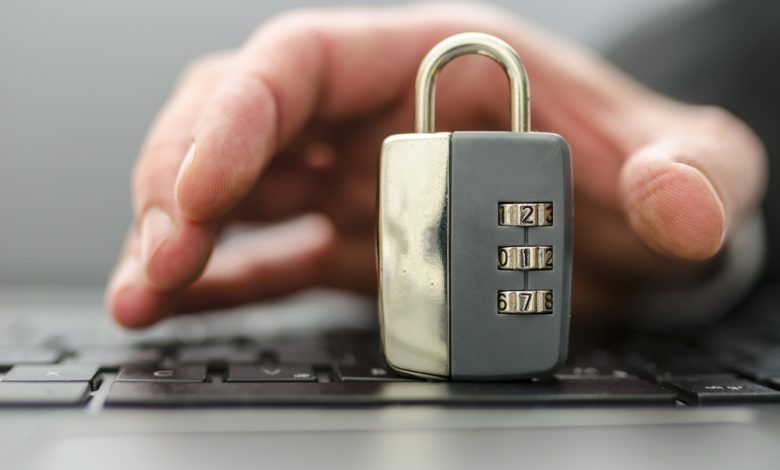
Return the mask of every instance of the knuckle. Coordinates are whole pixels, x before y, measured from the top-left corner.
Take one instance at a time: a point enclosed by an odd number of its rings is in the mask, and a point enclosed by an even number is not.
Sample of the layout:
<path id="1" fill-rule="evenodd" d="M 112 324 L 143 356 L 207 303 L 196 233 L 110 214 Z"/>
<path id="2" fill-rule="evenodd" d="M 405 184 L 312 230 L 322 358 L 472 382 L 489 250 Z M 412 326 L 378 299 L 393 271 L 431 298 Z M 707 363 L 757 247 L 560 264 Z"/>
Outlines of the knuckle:
<path id="1" fill-rule="evenodd" d="M 276 40 L 296 42 L 318 36 L 318 32 L 327 21 L 328 11 L 324 9 L 312 8 L 300 8 L 286 11 L 274 15 L 257 27 L 251 35 L 247 43 L 250 48 L 254 45 L 266 43 L 269 37 Z"/>
<path id="2" fill-rule="evenodd" d="M 441 26 L 453 33 L 459 30 L 479 30 L 501 36 L 508 35 L 522 26 L 518 17 L 510 10 L 504 7 L 486 2 L 413 2 L 403 7 L 411 16 L 435 19 L 431 21 L 431 27 L 435 28 Z"/>
<path id="3" fill-rule="evenodd" d="M 757 155 L 762 155 L 765 153 L 763 145 L 755 132 L 750 128 L 748 124 L 732 113 L 724 108 L 717 106 L 698 106 L 695 111 L 696 113 L 696 126 L 707 135 L 715 136 L 720 143 L 725 138 L 742 148 L 751 150 L 750 154 Z"/>
<path id="4" fill-rule="evenodd" d="M 273 15 L 256 30 L 256 33 L 264 29 L 274 29 L 279 28 L 284 29 L 291 28 L 293 29 L 310 27 L 316 22 L 318 18 L 322 18 L 327 14 L 327 10 L 319 8 L 307 7 L 287 10 Z"/>
<path id="5" fill-rule="evenodd" d="M 698 115 L 699 125 L 706 130 L 714 132 L 720 132 L 732 129 L 735 125 L 739 124 L 739 120 L 732 114 L 724 108 L 717 106 L 703 106 L 698 108 Z"/>

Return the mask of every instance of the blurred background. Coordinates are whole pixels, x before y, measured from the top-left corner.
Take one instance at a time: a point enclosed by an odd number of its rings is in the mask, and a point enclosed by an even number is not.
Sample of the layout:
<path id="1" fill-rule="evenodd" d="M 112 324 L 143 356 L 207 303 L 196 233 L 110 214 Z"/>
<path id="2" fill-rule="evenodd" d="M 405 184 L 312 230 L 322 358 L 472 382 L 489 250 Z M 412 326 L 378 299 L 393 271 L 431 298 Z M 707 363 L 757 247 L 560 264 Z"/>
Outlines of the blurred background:
<path id="1" fill-rule="evenodd" d="M 269 16 L 286 8 L 334 4 L 330 1 L 275 1 L 137 0 L 122 2 L 79 0 L 60 2 L 0 0 L 0 287 L 45 285 L 98 286 L 105 281 L 130 220 L 129 174 L 147 127 L 171 90 L 179 71 L 194 58 L 209 51 L 238 47 L 253 29 Z M 507 0 L 496 3 L 562 34 L 604 51 L 647 20 L 708 0 L 655 0 L 651 3 L 620 0 Z M 362 4 L 385 4 L 394 2 L 366 1 Z"/>

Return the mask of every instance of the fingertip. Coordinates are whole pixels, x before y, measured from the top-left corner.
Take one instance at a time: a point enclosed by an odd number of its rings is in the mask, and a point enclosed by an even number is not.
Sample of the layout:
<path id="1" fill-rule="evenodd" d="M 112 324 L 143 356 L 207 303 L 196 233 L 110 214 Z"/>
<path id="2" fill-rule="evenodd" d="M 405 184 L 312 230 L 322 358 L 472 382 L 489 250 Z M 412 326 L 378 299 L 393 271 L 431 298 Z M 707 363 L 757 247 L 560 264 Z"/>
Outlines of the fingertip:
<path id="1" fill-rule="evenodd" d="M 138 329 L 150 326 L 163 318 L 166 314 L 160 310 L 159 294 L 153 292 L 149 289 L 142 286 L 129 286 L 111 294 L 107 301 L 109 310 L 111 311 L 114 319 L 119 325 L 129 329 Z"/>
<path id="2" fill-rule="evenodd" d="M 715 188 L 702 171 L 690 165 L 676 161 L 670 156 L 641 155 L 628 161 L 621 174 L 621 187 L 630 224 L 640 239 L 657 252 L 675 258 L 692 261 L 705 260 L 717 254 L 723 243 L 727 222 L 725 206 Z"/>
<path id="3" fill-rule="evenodd" d="M 159 245 L 146 262 L 144 269 L 146 280 L 156 289 L 164 292 L 179 289 L 194 281 L 203 272 L 211 254 L 215 242 L 216 230 L 212 224 L 199 224 L 182 219 L 173 235 Z"/>
<path id="4" fill-rule="evenodd" d="M 152 291 L 144 284 L 141 261 L 133 256 L 129 256 L 121 261 L 113 276 L 106 291 L 104 302 L 107 310 L 111 312 L 114 319 L 118 324 L 124 327 L 134 329 L 146 327 L 154 323 L 164 316 L 160 309 L 160 295 Z"/>

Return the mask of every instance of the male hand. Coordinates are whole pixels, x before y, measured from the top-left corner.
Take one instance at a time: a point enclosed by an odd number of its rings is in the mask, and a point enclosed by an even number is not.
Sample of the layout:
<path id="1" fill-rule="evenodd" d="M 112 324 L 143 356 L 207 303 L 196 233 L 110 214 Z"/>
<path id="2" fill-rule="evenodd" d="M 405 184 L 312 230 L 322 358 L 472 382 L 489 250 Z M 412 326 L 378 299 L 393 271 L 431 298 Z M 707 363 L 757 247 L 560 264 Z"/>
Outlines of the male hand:
<path id="1" fill-rule="evenodd" d="M 515 47 L 530 75 L 533 129 L 561 133 L 572 146 L 575 183 L 575 247 L 573 301 L 575 314 L 612 311 L 643 286 L 678 283 L 698 275 L 729 238 L 733 228 L 755 214 L 765 188 L 766 158 L 761 143 L 745 125 L 721 109 L 685 105 L 658 95 L 636 83 L 588 51 L 539 30 L 504 12 L 475 5 L 429 4 L 393 8 L 310 10 L 285 14 L 262 25 L 240 50 L 201 59 L 186 71 L 174 95 L 158 117 L 143 148 L 133 178 L 134 223 L 107 293 L 107 303 L 120 325 L 142 328 L 172 314 L 241 305 L 319 285 L 373 293 L 376 288 L 374 241 L 377 159 L 383 138 L 394 133 L 411 132 L 415 74 L 422 58 L 437 41 L 461 31 L 479 31 L 496 35 Z M 487 58 L 465 57 L 450 64 L 439 79 L 437 123 L 440 130 L 499 130 L 508 128 L 508 90 L 502 70 Z M 214 249 L 223 229 L 239 222 L 263 225 Z"/>

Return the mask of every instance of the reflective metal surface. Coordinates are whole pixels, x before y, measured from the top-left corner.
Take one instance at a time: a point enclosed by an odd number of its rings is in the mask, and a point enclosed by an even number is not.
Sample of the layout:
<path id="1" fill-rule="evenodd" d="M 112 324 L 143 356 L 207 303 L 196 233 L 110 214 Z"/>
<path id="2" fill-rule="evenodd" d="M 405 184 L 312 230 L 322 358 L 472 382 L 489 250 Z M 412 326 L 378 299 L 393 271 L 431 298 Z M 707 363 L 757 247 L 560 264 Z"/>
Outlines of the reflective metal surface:
<path id="1" fill-rule="evenodd" d="M 400 371 L 420 376 L 446 378 L 449 374 L 448 239 L 448 214 L 450 133 L 394 135 L 385 140 L 380 163 L 378 230 L 379 296 L 379 312 L 384 350 L 388 364 Z"/>
<path id="2" fill-rule="evenodd" d="M 493 36 L 481 33 L 470 32 L 455 35 L 445 39 L 432 48 L 422 61 L 416 80 L 415 129 L 418 133 L 434 133 L 435 91 L 435 76 L 450 61 L 462 55 L 475 54 L 486 56 L 498 63 L 505 71 L 509 79 L 510 93 L 510 127 L 513 132 L 530 132 L 530 98 L 527 75 L 524 67 L 516 52 L 505 42 Z"/>

